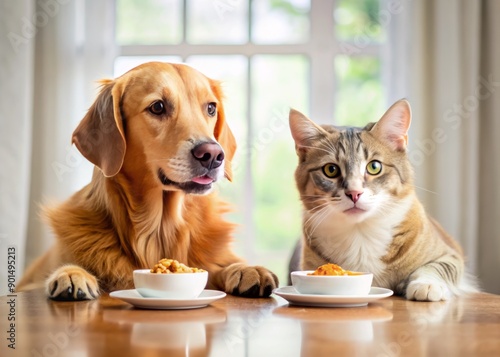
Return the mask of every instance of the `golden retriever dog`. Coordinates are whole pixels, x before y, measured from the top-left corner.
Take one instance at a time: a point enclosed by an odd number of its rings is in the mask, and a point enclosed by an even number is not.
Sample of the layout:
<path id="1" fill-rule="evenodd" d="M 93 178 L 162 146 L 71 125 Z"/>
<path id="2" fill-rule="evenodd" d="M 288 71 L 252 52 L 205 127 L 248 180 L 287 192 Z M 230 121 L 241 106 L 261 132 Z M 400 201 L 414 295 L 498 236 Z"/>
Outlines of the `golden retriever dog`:
<path id="1" fill-rule="evenodd" d="M 230 249 L 234 225 L 221 218 L 228 208 L 211 191 L 215 182 L 224 178 L 232 179 L 231 163 L 236 147 L 235 139 L 226 122 L 220 84 L 187 65 L 153 62 L 138 66 L 115 80 L 104 80 L 99 95 L 73 134 L 72 140 L 83 156 L 95 165 L 91 182 L 59 206 L 46 208 L 44 214 L 56 236 L 55 246 L 34 262 L 18 285 L 20 291 L 45 285 L 48 296 L 56 300 L 77 300 L 94 299 L 103 291 L 133 288 L 133 270 L 153 267 L 161 258 L 173 258 L 190 266 L 206 269 L 209 273 L 208 288 L 219 289 L 231 294 L 252 297 L 267 297 L 278 284 L 278 279 L 271 271 L 259 266 L 247 266 Z"/>

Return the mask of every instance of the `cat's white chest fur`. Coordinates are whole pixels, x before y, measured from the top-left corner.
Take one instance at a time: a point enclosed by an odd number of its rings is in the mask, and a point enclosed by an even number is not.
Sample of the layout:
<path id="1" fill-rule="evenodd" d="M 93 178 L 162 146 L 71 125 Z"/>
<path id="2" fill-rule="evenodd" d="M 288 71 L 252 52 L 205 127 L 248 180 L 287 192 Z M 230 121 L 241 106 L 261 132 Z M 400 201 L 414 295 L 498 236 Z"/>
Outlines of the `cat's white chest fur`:
<path id="1" fill-rule="evenodd" d="M 389 246 L 393 239 L 394 227 L 400 224 L 405 217 L 413 201 L 413 197 L 409 196 L 399 202 L 379 215 L 374 216 L 360 222 L 355 222 L 344 216 L 334 212 L 324 218 L 311 233 L 310 247 L 320 256 L 349 270 L 369 272 L 374 273 L 374 284 L 381 285 L 388 283 L 382 281 L 384 274 L 385 264 L 381 259 L 387 252 Z"/>
<path id="2" fill-rule="evenodd" d="M 376 276 L 381 274 L 385 267 L 381 259 L 386 253 L 388 247 L 392 240 L 392 236 L 391 229 L 384 229 L 375 223 L 357 224 L 350 227 L 339 232 L 338 228 L 332 227 L 336 225 L 334 219 L 321 225 L 315 234 L 320 239 L 314 239 L 313 245 L 315 246 L 316 250 L 320 251 L 322 256 L 339 265 L 346 269 L 356 271 L 372 272 Z M 332 233 L 337 231 L 339 234 Z"/>

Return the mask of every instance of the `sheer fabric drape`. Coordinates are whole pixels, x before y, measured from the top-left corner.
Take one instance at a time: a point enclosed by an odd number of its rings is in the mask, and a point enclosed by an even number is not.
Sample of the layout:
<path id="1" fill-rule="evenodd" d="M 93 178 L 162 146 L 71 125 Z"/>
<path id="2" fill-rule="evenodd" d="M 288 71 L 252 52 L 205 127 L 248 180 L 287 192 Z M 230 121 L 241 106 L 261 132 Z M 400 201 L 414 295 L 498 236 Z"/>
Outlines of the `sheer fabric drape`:
<path id="1" fill-rule="evenodd" d="M 0 177 L 0 243 L 2 262 L 7 255 L 7 247 L 15 246 L 18 279 L 22 273 L 24 266 L 43 253 L 53 243 L 53 237 L 40 219 L 40 205 L 55 200 L 60 201 L 90 180 L 91 167 L 71 145 L 71 133 L 89 106 L 96 92 L 95 79 L 112 76 L 114 53 L 113 24 L 113 1 L 81 0 L 19 0 L 15 1 L 2 1 L 0 5 L 0 100 L 1 104 L 0 157 L 1 162 Z M 3 282 L 7 271 L 3 266 L 0 270 Z M 6 294 L 6 284 L 1 284 L 0 294 Z"/>
<path id="2" fill-rule="evenodd" d="M 389 96 L 392 101 L 404 95 L 411 101 L 413 112 L 409 154 L 415 168 L 417 191 L 428 210 L 463 245 L 471 271 L 479 276 L 482 288 L 486 291 L 500 293 L 500 280 L 497 273 L 500 269 L 500 231 L 498 227 L 500 220 L 500 120 L 500 22 L 494 17 L 500 13 L 500 2 L 494 0 L 468 1 L 442 0 L 402 1 L 400 7 L 389 23 L 390 49 L 388 57 L 394 65 L 389 87 Z"/>

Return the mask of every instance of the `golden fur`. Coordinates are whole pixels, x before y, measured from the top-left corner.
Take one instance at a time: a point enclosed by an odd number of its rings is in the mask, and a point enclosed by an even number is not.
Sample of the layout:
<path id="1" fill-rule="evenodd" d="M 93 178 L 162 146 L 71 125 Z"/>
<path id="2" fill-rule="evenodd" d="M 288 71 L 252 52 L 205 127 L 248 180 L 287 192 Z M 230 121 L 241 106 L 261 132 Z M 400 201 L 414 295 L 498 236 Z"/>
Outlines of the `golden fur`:
<path id="1" fill-rule="evenodd" d="M 451 296 L 476 290 L 474 279 L 469 278 L 465 272 L 464 256 L 460 247 L 444 230 L 438 223 L 427 215 L 414 190 L 412 169 L 407 156 L 407 132 L 412 118 L 408 101 L 402 100 L 394 104 L 378 122 L 369 124 L 364 128 L 318 126 L 299 112 L 292 110 L 290 114 L 290 127 L 295 140 L 299 163 L 295 175 L 304 209 L 301 269 L 312 270 L 328 262 L 337 264 L 348 270 L 373 272 L 374 277 L 373 285 L 393 289 L 398 294 L 417 300 L 445 300 Z M 371 163 L 381 170 L 371 171 Z"/>
<path id="2" fill-rule="evenodd" d="M 221 217 L 228 209 L 211 191 L 212 183 L 197 184 L 194 177 L 202 175 L 205 180 L 212 181 L 225 177 L 232 180 L 231 163 L 236 147 L 235 140 L 225 120 L 221 89 L 218 83 L 190 67 L 183 65 L 163 63 L 147 63 L 133 69 L 117 79 L 103 81 L 103 87 L 98 97 L 74 133 L 73 141 L 85 157 L 96 165 L 91 182 L 59 206 L 46 208 L 44 214 L 56 237 L 55 246 L 31 266 L 18 286 L 19 291 L 38 286 L 46 280 L 47 294 L 53 299 L 74 300 L 95 298 L 100 291 L 133 288 L 132 270 L 151 267 L 162 258 L 173 258 L 190 266 L 206 269 L 209 273 L 208 287 L 243 296 L 268 296 L 278 284 L 276 276 L 265 268 L 247 266 L 229 250 L 233 226 Z M 218 161 L 223 156 L 223 164 L 219 167 L 208 166 L 203 157 L 196 157 L 194 149 L 203 144 L 215 151 Z"/>

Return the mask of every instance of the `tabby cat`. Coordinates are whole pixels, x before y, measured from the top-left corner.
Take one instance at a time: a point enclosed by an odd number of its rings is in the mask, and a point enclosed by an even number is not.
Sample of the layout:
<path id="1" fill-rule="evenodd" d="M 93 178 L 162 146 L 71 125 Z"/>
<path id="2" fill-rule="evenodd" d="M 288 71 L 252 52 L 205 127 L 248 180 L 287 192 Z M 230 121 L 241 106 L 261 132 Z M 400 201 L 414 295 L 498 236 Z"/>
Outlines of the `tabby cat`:
<path id="1" fill-rule="evenodd" d="M 335 263 L 348 270 L 372 272 L 374 276 L 373 285 L 391 289 L 410 300 L 435 301 L 446 300 L 454 295 L 476 291 L 475 280 L 465 273 L 464 258 L 461 247 L 448 235 L 438 223 L 427 215 L 414 190 L 412 169 L 407 156 L 407 133 L 411 119 L 410 104 L 405 100 L 400 100 L 390 107 L 377 123 L 371 123 L 362 128 L 318 125 L 296 110 L 290 110 L 290 127 L 296 146 L 299 163 L 295 173 L 296 182 L 304 208 L 301 269 L 312 270 L 328 262 Z"/>

